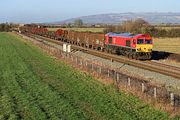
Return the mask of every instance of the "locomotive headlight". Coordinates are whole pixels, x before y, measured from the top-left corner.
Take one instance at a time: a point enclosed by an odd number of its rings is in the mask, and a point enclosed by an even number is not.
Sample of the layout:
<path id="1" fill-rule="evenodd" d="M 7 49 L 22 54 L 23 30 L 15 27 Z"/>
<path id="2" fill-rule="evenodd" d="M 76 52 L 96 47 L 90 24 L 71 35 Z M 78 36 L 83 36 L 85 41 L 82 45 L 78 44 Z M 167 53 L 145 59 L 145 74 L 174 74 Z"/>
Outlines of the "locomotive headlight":
<path id="1" fill-rule="evenodd" d="M 137 48 L 137 51 L 140 51 L 141 49 L 142 48 Z"/>
<path id="2" fill-rule="evenodd" d="M 148 51 L 152 51 L 152 49 L 148 49 Z"/>

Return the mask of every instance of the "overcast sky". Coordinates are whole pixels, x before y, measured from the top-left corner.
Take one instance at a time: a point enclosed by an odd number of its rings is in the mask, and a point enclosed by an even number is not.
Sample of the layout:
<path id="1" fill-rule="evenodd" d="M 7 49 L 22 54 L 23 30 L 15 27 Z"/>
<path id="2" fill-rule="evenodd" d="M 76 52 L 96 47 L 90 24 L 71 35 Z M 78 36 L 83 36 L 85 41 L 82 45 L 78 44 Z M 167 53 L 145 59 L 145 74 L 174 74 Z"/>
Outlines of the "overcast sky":
<path id="1" fill-rule="evenodd" d="M 0 22 L 16 22 L 21 23 L 42 22 L 48 22 L 61 21 L 70 18 L 82 16 L 98 14 L 111 13 L 135 12 L 180 12 L 180 0 L 0 0 Z"/>

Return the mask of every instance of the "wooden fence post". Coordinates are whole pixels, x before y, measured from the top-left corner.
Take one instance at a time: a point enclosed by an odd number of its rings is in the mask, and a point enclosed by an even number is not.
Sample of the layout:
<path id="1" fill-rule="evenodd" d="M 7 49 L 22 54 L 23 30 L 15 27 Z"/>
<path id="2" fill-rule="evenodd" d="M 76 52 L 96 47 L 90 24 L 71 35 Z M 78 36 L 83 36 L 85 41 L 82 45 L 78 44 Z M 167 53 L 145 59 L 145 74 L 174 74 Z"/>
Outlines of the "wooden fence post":
<path id="1" fill-rule="evenodd" d="M 80 65 L 82 65 L 82 59 L 80 59 Z"/>
<path id="2" fill-rule="evenodd" d="M 129 77 L 128 78 L 128 86 L 131 86 L 131 81 Z"/>
<path id="3" fill-rule="evenodd" d="M 119 73 L 116 73 L 117 77 L 116 80 L 118 86 L 119 83 Z"/>
<path id="4" fill-rule="evenodd" d="M 87 63 L 87 59 L 85 65 L 86 63 L 86 67 L 88 64 Z"/>
<path id="5" fill-rule="evenodd" d="M 116 73 L 116 85 L 118 91 L 119 89 L 119 73 Z"/>
<path id="6" fill-rule="evenodd" d="M 154 98 L 158 97 L 157 96 L 157 88 L 155 86 L 154 91 Z"/>
<path id="7" fill-rule="evenodd" d="M 142 91 L 144 94 L 145 87 L 143 82 L 142 85 Z"/>
<path id="8" fill-rule="evenodd" d="M 110 72 L 108 68 L 108 77 L 110 77 Z"/>
<path id="9" fill-rule="evenodd" d="M 102 71 L 101 66 L 100 65 L 99 70 L 100 75 Z"/>
<path id="10" fill-rule="evenodd" d="M 174 95 L 175 94 L 171 93 L 170 94 L 171 105 L 174 106 Z"/>

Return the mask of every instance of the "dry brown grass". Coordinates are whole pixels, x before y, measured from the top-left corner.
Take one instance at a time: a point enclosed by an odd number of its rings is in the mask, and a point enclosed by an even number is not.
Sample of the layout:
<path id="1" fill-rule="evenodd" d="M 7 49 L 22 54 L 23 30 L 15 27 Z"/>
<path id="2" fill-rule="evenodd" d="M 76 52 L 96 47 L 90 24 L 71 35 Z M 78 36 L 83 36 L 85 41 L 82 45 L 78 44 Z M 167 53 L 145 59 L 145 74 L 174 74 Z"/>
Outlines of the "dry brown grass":
<path id="1" fill-rule="evenodd" d="M 176 29 L 180 29 L 180 27 L 178 26 L 171 26 L 173 27 L 167 26 L 168 27 L 164 26 L 159 26 L 161 27 L 154 27 L 161 30 L 169 30 Z"/>
<path id="2" fill-rule="evenodd" d="M 180 54 L 180 38 L 179 37 L 177 38 L 155 38 L 154 39 L 153 38 L 154 42 L 153 50 L 162 51 L 174 53 Z"/>
<path id="3" fill-rule="evenodd" d="M 48 30 L 52 31 L 56 31 L 58 29 L 68 30 L 72 30 L 82 32 L 88 31 L 93 32 L 103 32 L 104 28 L 48 28 Z"/>

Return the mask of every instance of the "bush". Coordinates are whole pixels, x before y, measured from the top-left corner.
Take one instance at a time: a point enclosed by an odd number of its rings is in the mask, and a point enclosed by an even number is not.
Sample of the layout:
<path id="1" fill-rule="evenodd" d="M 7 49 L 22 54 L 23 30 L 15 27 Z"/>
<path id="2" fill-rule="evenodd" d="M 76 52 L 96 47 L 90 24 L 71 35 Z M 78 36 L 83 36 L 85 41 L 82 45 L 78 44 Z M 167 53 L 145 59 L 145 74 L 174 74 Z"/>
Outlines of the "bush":
<path id="1" fill-rule="evenodd" d="M 6 23 L 2 23 L 1 25 L 0 23 L 0 32 L 9 32 L 11 28 L 11 24 Z"/>

